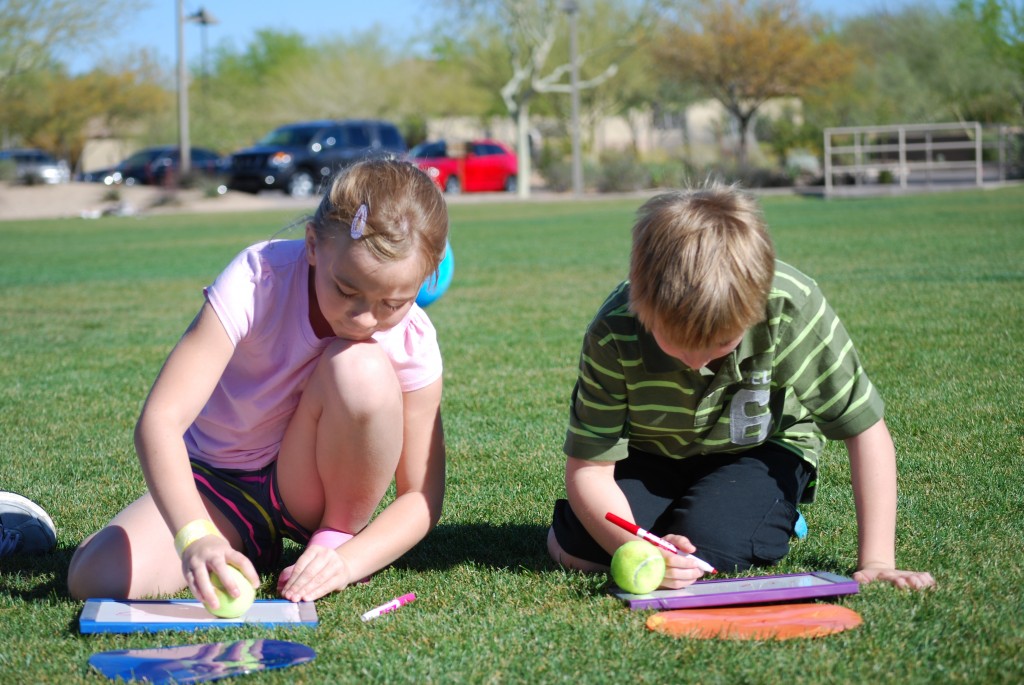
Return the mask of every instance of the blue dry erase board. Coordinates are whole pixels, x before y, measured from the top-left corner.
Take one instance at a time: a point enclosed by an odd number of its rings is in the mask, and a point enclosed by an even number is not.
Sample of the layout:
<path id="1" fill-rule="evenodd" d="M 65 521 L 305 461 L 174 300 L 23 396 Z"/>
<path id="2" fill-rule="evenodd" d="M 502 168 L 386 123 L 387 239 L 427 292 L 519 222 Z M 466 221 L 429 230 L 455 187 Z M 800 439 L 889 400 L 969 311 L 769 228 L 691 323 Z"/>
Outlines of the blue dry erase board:
<path id="1" fill-rule="evenodd" d="M 611 592 L 624 601 L 634 610 L 653 609 L 658 610 L 708 607 L 788 601 L 853 594 L 859 591 L 858 583 L 850 578 L 827 572 L 812 572 L 791 574 L 700 581 L 679 590 L 658 590 L 642 595 L 626 593 L 616 588 Z"/>
<path id="2" fill-rule="evenodd" d="M 143 681 L 156 685 L 194 683 L 203 682 L 261 671 L 279 669 L 310 662 L 316 657 L 315 651 L 304 644 L 276 640 L 252 639 L 239 641 L 142 649 L 117 650 L 94 654 L 89 660 L 89 665 L 107 678 L 124 682 Z"/>
<path id="3" fill-rule="evenodd" d="M 234 627 L 255 624 L 263 626 L 298 627 L 314 627 L 319 623 L 314 603 L 310 602 L 294 603 L 284 600 L 257 600 L 243 616 L 233 619 L 214 618 L 198 600 L 133 600 L 89 599 L 85 603 L 80 620 L 80 632 L 84 634 L 95 633 L 119 633 L 150 632 L 170 630 L 189 631 L 202 629 Z"/>

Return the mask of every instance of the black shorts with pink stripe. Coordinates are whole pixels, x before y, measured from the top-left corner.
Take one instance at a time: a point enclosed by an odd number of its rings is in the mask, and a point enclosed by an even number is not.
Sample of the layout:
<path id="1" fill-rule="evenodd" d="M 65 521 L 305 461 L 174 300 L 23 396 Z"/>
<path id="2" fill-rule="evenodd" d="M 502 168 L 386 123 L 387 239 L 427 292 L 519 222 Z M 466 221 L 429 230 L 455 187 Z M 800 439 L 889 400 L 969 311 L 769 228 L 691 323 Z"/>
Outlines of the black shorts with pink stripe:
<path id="1" fill-rule="evenodd" d="M 283 503 L 276 483 L 276 462 L 256 471 L 220 469 L 204 464 L 193 459 L 191 463 L 194 479 L 200 493 L 210 501 L 231 522 L 243 541 L 246 554 L 259 570 L 269 570 L 280 564 L 284 539 L 289 539 L 305 545 L 312 534 L 291 517 Z"/>

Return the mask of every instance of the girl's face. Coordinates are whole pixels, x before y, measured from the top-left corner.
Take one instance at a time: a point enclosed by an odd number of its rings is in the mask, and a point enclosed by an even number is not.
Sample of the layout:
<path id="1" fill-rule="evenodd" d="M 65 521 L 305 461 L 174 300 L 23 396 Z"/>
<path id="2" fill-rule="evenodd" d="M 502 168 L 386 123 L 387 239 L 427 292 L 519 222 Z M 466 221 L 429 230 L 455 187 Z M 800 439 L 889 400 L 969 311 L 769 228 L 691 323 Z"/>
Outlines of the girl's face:
<path id="1" fill-rule="evenodd" d="M 358 240 L 352 243 L 344 240 L 317 242 L 313 229 L 307 225 L 306 236 L 307 259 L 314 271 L 314 287 L 316 302 L 310 302 L 310 318 L 315 331 L 322 337 L 334 336 L 351 340 L 368 340 L 373 333 L 392 328 L 404 317 L 413 304 L 424 279 L 422 272 L 423 268 L 418 253 L 395 262 L 380 262 Z"/>
<path id="2" fill-rule="evenodd" d="M 658 346 L 667 354 L 679 360 L 691 369 L 698 370 L 717 360 L 726 356 L 734 350 L 740 343 L 745 332 L 734 335 L 723 335 L 721 341 L 711 346 L 704 348 L 691 349 L 679 347 L 669 342 L 661 332 L 660 326 L 653 326 L 651 332 Z"/>

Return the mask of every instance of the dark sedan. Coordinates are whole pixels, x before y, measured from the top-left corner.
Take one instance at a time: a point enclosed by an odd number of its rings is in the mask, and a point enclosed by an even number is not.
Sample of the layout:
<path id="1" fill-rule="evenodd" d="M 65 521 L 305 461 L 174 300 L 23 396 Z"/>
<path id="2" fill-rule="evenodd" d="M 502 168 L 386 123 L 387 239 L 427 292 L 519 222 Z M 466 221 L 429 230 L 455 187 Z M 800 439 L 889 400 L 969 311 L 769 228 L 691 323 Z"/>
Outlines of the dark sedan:
<path id="1" fill-rule="evenodd" d="M 144 184 L 149 185 L 173 184 L 177 182 L 180 166 L 180 155 L 178 146 L 161 146 L 142 149 L 136 152 L 117 165 L 103 181 L 109 184 L 122 183 L 126 185 Z M 195 173 L 211 176 L 215 176 L 224 172 L 225 166 L 221 156 L 215 152 L 204 148 L 192 147 L 191 152 L 191 169 Z"/>

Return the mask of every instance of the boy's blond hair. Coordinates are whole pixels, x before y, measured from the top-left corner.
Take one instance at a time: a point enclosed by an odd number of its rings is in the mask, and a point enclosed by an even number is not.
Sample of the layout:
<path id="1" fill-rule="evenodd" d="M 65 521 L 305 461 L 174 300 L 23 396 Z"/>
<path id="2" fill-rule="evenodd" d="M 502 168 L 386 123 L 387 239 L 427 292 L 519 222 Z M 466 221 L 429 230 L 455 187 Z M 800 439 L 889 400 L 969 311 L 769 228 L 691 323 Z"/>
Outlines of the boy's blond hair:
<path id="1" fill-rule="evenodd" d="M 446 251 L 449 223 L 446 204 L 439 188 L 423 171 L 406 161 L 383 158 L 361 161 L 343 170 L 333 181 L 310 220 L 319 242 L 331 239 L 354 240 L 350 236 L 351 226 L 361 206 L 365 206 L 366 216 L 358 238 L 377 259 L 387 262 L 399 260 L 418 252 L 424 269 L 423 278 L 435 272 Z"/>
<path id="2" fill-rule="evenodd" d="M 639 209 L 634 227 L 630 266 L 630 308 L 649 331 L 654 325 L 673 344 L 689 349 L 713 347 L 740 334 L 763 319 L 775 269 L 775 252 L 756 199 L 735 187 L 718 183 L 710 183 L 701 188 L 662 194 L 649 200 Z"/>

